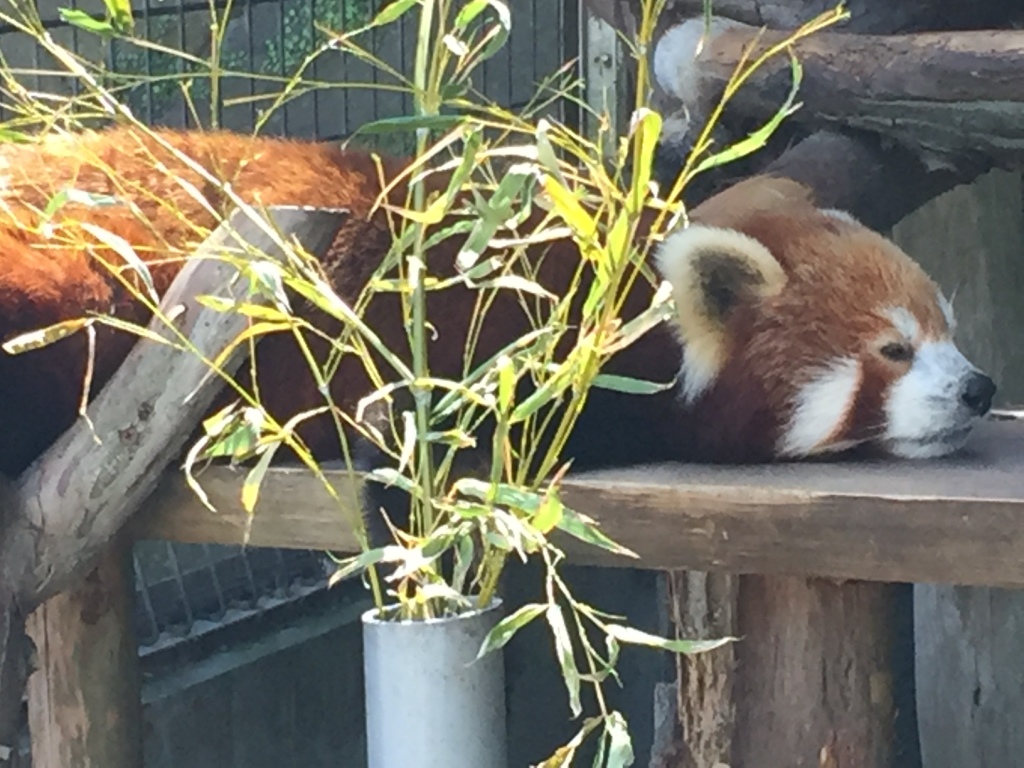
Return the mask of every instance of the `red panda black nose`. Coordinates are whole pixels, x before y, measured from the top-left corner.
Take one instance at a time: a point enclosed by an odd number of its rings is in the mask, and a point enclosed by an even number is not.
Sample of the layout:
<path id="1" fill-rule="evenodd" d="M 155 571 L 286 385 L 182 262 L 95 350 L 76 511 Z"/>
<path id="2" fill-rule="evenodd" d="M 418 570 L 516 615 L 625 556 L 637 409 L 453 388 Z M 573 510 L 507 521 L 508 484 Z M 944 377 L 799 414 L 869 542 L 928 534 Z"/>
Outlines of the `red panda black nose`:
<path id="1" fill-rule="evenodd" d="M 996 385 L 990 377 L 980 372 L 973 372 L 966 381 L 961 396 L 962 403 L 980 416 L 985 414 L 990 410 L 993 398 L 996 391 Z"/>

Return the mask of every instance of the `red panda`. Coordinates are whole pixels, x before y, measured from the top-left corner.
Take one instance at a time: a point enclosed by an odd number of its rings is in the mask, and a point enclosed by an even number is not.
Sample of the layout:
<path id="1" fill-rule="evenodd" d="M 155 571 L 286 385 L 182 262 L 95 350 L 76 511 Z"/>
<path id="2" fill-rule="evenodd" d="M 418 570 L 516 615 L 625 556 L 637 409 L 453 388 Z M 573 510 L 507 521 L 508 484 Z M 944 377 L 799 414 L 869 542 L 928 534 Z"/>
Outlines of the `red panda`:
<path id="1" fill-rule="evenodd" d="M 953 342 L 953 311 L 933 281 L 897 246 L 841 212 L 818 209 L 810 190 L 786 178 L 754 177 L 719 194 L 690 211 L 690 226 L 667 235 L 657 249 L 656 268 L 672 285 L 678 316 L 675 328 L 658 327 L 610 361 L 608 371 L 676 385 L 660 394 L 635 396 L 595 389 L 565 453 L 575 468 L 674 459 L 739 463 L 804 458 L 864 447 L 901 457 L 939 456 L 957 449 L 991 405 L 996 385 L 961 354 Z M 0 146 L 0 336 L 5 337 L 89 313 L 108 313 L 141 322 L 146 313 L 90 256 L 101 246 L 74 228 L 75 220 L 90 221 L 128 240 L 149 264 L 158 293 L 170 285 L 181 260 L 216 223 L 210 209 L 224 209 L 223 193 L 166 150 L 161 141 L 177 148 L 254 204 L 346 208 L 351 212 L 322 263 L 340 297 L 352 302 L 390 247 L 392 234 L 382 212 L 370 212 L 380 191 L 377 167 L 368 155 L 327 144 L 209 132 L 159 132 L 159 141 L 128 128 L 47 137 L 34 144 Z M 18 475 L 75 419 L 86 363 L 87 343 L 73 336 L 42 349 L 14 356 L 0 352 L 0 408 L 6 433 L 0 445 L 0 472 Z M 290 335 L 267 336 L 258 349 L 256 369 L 263 401 L 280 422 L 324 402 Z M 469 291 L 457 288 L 429 293 L 428 316 L 434 328 L 429 365 L 437 375 L 458 378 L 474 300 Z M 531 328 L 513 291 L 501 291 L 481 330 L 476 352 L 482 360 Z M 578 266 L 579 253 L 570 239 L 547 245 L 536 279 L 555 295 L 564 290 Z M 364 319 L 391 348 L 403 349 L 405 335 L 395 294 L 382 293 L 370 302 Z M 134 340 L 107 328 L 96 338 L 94 392 L 110 377 Z M 343 361 L 330 386 L 337 405 L 350 409 L 373 388 L 359 364 Z M 327 418 L 305 422 L 299 434 L 320 460 L 336 459 L 339 448 L 334 423 Z M 41 212 L 56 193 L 69 188 L 110 197 L 112 204 L 92 207 L 68 201 L 44 224 Z M 458 243 L 454 237 L 432 248 L 429 268 L 433 274 L 452 274 Z M 649 305 L 654 287 L 639 280 L 623 312 L 631 316 Z M 313 310 L 303 310 L 329 334 L 338 326 Z M 311 337 L 313 353 L 326 357 L 327 345 Z M 403 166 L 389 160 L 384 171 L 393 176 Z"/>

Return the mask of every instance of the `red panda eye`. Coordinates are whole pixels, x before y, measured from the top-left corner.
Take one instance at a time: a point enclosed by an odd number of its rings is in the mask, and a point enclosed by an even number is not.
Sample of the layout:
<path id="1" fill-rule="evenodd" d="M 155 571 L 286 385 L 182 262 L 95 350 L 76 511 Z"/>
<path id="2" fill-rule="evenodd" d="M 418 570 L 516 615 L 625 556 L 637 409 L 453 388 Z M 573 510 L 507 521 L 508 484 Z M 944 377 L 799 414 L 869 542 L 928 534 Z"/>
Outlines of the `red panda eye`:
<path id="1" fill-rule="evenodd" d="M 897 362 L 905 362 L 911 360 L 914 355 L 914 349 L 910 344 L 899 342 L 890 342 L 881 347 L 880 352 L 883 356 L 892 361 Z"/>

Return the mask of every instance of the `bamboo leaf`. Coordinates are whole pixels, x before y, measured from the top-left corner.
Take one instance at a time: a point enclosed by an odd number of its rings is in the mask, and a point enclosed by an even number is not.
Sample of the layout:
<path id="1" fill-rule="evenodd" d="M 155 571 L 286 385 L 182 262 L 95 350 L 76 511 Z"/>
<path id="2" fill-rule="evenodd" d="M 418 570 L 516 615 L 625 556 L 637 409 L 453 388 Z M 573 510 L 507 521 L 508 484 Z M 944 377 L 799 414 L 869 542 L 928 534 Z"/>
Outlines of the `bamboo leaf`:
<path id="1" fill-rule="evenodd" d="M 372 21 L 369 26 L 374 27 L 385 25 L 394 22 L 410 10 L 415 5 L 419 4 L 421 0 L 393 0 L 382 9 Z"/>
<path id="2" fill-rule="evenodd" d="M 110 20 L 98 19 L 81 10 L 69 8 L 60 8 L 59 13 L 60 19 L 70 25 L 89 32 L 106 36 L 112 36 L 116 31 Z"/>
<path id="3" fill-rule="evenodd" d="M 3 343 L 2 348 L 4 352 L 11 355 L 18 354 L 48 346 L 89 326 L 95 322 L 95 318 L 75 318 L 54 324 L 45 328 L 35 330 L 21 334 Z"/>
<path id="4" fill-rule="evenodd" d="M 605 731 L 608 741 L 608 747 L 605 768 L 626 768 L 633 765 L 635 759 L 627 724 L 625 718 L 617 711 L 611 713 L 605 720 Z"/>
<path id="5" fill-rule="evenodd" d="M 478 659 L 490 652 L 504 647 L 520 629 L 545 612 L 547 606 L 542 604 L 530 603 L 521 607 L 513 613 L 500 621 L 487 635 L 477 655 Z"/>
<path id="6" fill-rule="evenodd" d="M 598 374 L 593 381 L 593 386 L 609 390 L 628 394 L 645 395 L 653 394 L 670 389 L 674 386 L 674 382 L 660 383 L 628 377 L 610 374 Z"/>
<path id="7" fill-rule="evenodd" d="M 103 244 L 110 248 L 121 257 L 130 268 L 138 274 L 147 290 L 149 298 L 154 304 L 159 304 L 159 297 L 156 291 L 152 276 L 146 263 L 139 257 L 134 248 L 127 240 L 101 227 L 95 225 L 90 222 L 81 222 L 80 226 Z"/>
<path id="8" fill-rule="evenodd" d="M 620 642 L 657 648 L 675 653 L 690 655 L 707 652 L 716 649 L 736 640 L 732 637 L 707 640 L 671 640 L 654 635 L 635 628 L 622 625 L 611 624 L 604 627 L 607 634 Z"/>
<path id="9" fill-rule="evenodd" d="M 556 604 L 552 603 L 546 607 L 546 617 L 553 634 L 557 656 L 569 697 L 570 707 L 573 717 L 578 717 L 582 711 L 580 696 L 580 677 L 574 656 L 571 641 L 561 608 Z"/>
<path id="10" fill-rule="evenodd" d="M 557 525 L 560 530 L 584 542 L 601 548 L 613 553 L 629 557 L 638 558 L 638 555 L 630 550 L 616 543 L 600 531 L 592 519 L 566 507 L 563 511 L 562 518 Z"/>
<path id="11" fill-rule="evenodd" d="M 249 516 L 253 515 L 260 491 L 262 482 L 271 463 L 275 450 L 271 447 L 263 452 L 259 460 L 246 475 L 241 492 L 241 501 L 243 508 Z"/>

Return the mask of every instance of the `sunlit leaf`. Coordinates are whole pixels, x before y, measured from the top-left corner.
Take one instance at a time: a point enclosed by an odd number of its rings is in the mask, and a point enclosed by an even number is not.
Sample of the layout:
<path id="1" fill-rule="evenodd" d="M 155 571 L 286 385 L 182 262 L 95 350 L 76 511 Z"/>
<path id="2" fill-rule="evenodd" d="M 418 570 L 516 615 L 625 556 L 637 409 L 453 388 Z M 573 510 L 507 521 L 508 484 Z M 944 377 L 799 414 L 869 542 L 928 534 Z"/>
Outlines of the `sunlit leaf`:
<path id="1" fill-rule="evenodd" d="M 708 640 L 672 640 L 653 635 L 632 627 L 614 624 L 610 624 L 605 627 L 606 632 L 620 642 L 657 648 L 676 653 L 690 655 L 707 652 L 716 649 L 736 640 L 732 637 Z"/>
<path id="2" fill-rule="evenodd" d="M 59 13 L 61 20 L 72 26 L 94 33 L 107 36 L 115 34 L 116 31 L 111 21 L 106 19 L 98 19 L 79 9 L 65 8 L 60 8 Z"/>
<path id="3" fill-rule="evenodd" d="M 542 533 L 546 534 L 556 527 L 562 518 L 564 507 L 556 488 L 549 488 L 531 522 L 534 527 Z"/>
<path id="4" fill-rule="evenodd" d="M 556 527 L 575 538 L 613 553 L 629 557 L 638 558 L 638 555 L 630 550 L 616 543 L 599 530 L 593 520 L 568 508 L 564 508 L 562 516 Z"/>
<path id="5" fill-rule="evenodd" d="M 634 172 L 628 199 L 630 212 L 637 213 L 642 209 L 648 195 L 655 153 L 662 128 L 662 119 L 660 113 L 643 106 L 633 116 L 631 123 L 631 133 L 635 150 L 632 165 Z"/>
<path id="6" fill-rule="evenodd" d="M 248 515 L 253 515 L 257 503 L 262 483 L 275 452 L 272 448 L 264 451 L 259 460 L 248 473 L 243 483 L 241 494 L 241 505 Z"/>
<path id="7" fill-rule="evenodd" d="M 648 381 L 634 378 L 610 374 L 598 374 L 593 381 L 593 386 L 609 390 L 628 394 L 649 395 L 668 390 L 674 386 L 674 382 L 661 383 Z"/>
<path id="8" fill-rule="evenodd" d="M 605 720 L 605 730 L 608 740 L 608 745 L 605 768 L 626 768 L 633 765 L 635 759 L 627 724 L 625 718 L 618 712 L 612 712 Z"/>
<path id="9" fill-rule="evenodd" d="M 531 603 L 523 606 L 510 615 L 501 620 L 487 635 L 478 653 L 477 658 L 482 657 L 487 653 L 504 647 L 520 629 L 545 612 L 548 607 L 543 604 Z"/>
<path id="10" fill-rule="evenodd" d="M 118 33 L 125 34 L 129 33 L 132 29 L 134 22 L 132 11 L 131 0 L 104 0 L 108 16 L 114 28 Z"/>
<path id="11" fill-rule="evenodd" d="M 397 20 L 406 13 L 414 6 L 419 4 L 422 0 L 391 0 L 374 18 L 370 24 L 371 27 L 382 26 L 393 22 Z"/>
<path id="12" fill-rule="evenodd" d="M 101 227 L 95 225 L 90 222 L 81 222 L 80 226 L 103 244 L 110 248 L 122 258 L 125 262 L 141 279 L 147 290 L 149 298 L 154 304 L 159 303 L 159 297 L 156 291 L 152 276 L 146 263 L 139 256 L 132 245 L 125 239 Z"/>
<path id="13" fill-rule="evenodd" d="M 44 347 L 73 334 L 95 323 L 95 318 L 77 318 L 60 322 L 50 326 L 21 334 L 5 342 L 2 347 L 7 354 L 19 354 Z"/>
<path id="14" fill-rule="evenodd" d="M 583 712 L 580 697 L 580 676 L 575 660 L 570 638 L 561 607 L 556 604 L 549 604 L 546 609 L 546 617 L 552 632 L 557 656 L 569 697 L 570 710 L 575 718 Z"/>
<path id="15" fill-rule="evenodd" d="M 792 87 L 785 102 L 766 124 L 745 138 L 731 145 L 727 149 L 706 158 L 698 164 L 693 173 L 694 175 L 720 165 L 740 159 L 762 148 L 784 120 L 799 109 L 801 105 L 794 102 L 802 80 L 802 67 L 796 57 L 791 52 Z"/>

